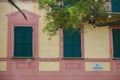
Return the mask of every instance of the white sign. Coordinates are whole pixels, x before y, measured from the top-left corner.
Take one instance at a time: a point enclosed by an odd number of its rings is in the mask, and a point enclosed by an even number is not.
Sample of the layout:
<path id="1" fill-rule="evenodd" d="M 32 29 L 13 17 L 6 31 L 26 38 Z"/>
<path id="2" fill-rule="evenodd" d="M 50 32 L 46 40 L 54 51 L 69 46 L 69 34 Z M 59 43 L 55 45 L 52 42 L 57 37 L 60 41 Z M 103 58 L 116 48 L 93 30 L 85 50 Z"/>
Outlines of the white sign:
<path id="1" fill-rule="evenodd" d="M 94 63 L 96 64 L 93 64 L 92 69 L 95 70 L 103 70 L 103 68 L 102 64 L 96 63 L 98 64 Z"/>

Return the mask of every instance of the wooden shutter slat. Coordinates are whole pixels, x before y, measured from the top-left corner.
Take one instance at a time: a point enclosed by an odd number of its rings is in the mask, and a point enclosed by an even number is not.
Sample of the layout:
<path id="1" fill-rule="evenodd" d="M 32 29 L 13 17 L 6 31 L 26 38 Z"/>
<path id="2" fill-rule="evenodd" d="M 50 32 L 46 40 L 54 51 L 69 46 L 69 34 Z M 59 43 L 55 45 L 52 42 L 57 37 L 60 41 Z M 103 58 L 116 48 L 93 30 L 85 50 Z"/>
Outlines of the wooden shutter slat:
<path id="1" fill-rule="evenodd" d="M 120 12 L 120 0 L 111 0 L 112 4 L 112 12 Z"/>
<path id="2" fill-rule="evenodd" d="M 70 0 L 66 0 L 64 3 L 64 6 L 70 6 L 71 4 L 70 5 Z"/>
<path id="3" fill-rule="evenodd" d="M 65 29 L 63 30 L 64 34 L 64 57 L 74 57 L 72 58 L 77 57 L 81 57 L 81 40 L 80 31 L 79 30 L 75 30 L 75 31 L 71 29 Z"/>
<path id="4" fill-rule="evenodd" d="M 80 30 L 75 30 L 73 34 L 73 56 L 76 57 L 81 57 L 81 41 Z"/>
<path id="5" fill-rule="evenodd" d="M 25 31 L 24 34 L 24 56 L 28 57 L 32 57 L 32 27 L 26 27 L 24 31 Z"/>
<path id="6" fill-rule="evenodd" d="M 116 58 L 120 58 L 120 29 L 114 29 L 112 30 L 113 36 L 113 54 L 115 55 L 112 55 Z"/>
<path id="7" fill-rule="evenodd" d="M 15 37 L 14 42 L 14 56 L 17 57 L 32 57 L 32 27 L 27 27 L 21 26 L 19 27 L 15 27 L 14 37 L 15 35 L 14 39 Z"/>
<path id="8" fill-rule="evenodd" d="M 71 30 L 65 29 L 63 30 L 64 36 L 64 57 L 72 57 L 73 56 L 72 53 L 72 35 Z"/>

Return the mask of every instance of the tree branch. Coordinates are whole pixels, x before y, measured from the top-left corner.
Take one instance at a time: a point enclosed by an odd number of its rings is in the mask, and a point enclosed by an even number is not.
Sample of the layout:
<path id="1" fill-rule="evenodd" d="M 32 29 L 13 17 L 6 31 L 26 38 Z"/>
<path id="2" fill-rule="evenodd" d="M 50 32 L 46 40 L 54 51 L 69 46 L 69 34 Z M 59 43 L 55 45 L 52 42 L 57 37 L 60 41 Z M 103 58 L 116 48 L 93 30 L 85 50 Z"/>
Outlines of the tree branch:
<path id="1" fill-rule="evenodd" d="M 27 18 L 23 11 L 11 0 L 7 0 L 10 4 L 16 8 L 24 17 L 27 21 Z"/>

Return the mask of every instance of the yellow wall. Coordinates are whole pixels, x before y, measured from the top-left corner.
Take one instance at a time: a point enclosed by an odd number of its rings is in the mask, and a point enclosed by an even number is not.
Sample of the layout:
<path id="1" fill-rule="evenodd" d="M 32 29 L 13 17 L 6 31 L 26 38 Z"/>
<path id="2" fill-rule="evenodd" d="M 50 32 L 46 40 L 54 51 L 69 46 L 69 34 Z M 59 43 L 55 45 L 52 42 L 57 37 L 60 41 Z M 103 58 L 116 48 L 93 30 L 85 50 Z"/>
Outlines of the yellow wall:
<path id="1" fill-rule="evenodd" d="M 39 42 L 40 48 L 39 53 L 39 57 L 44 58 L 58 58 L 59 56 L 59 37 L 57 36 L 53 37 L 52 40 L 49 40 L 47 35 L 46 35 L 43 33 L 41 33 L 39 38 L 40 40 L 40 44 Z"/>
<path id="2" fill-rule="evenodd" d="M 97 70 L 93 70 L 93 64 L 101 64 L 103 67 L 103 69 L 99 71 L 110 71 L 111 70 L 110 66 L 110 62 L 86 62 L 85 65 L 85 71 L 95 71 Z"/>
<path id="3" fill-rule="evenodd" d="M 85 54 L 84 52 L 85 58 L 110 58 L 109 39 L 109 32 L 108 27 L 98 27 L 94 29 L 88 26 L 91 26 L 89 25 L 84 25 L 84 46 Z M 17 3 L 17 4 L 21 9 L 25 9 L 37 14 L 39 14 L 41 16 L 39 22 L 39 52 L 38 50 L 39 57 L 44 58 L 58 58 L 60 54 L 59 51 L 59 33 L 50 40 L 47 38 L 49 38 L 44 32 L 43 34 L 43 29 L 46 23 L 45 20 L 45 11 L 43 10 L 38 10 L 38 6 L 37 3 L 26 3 L 28 4 L 22 3 Z M 16 9 L 9 4 L 7 3 L 1 2 L 3 3 L 0 3 L 0 36 L 0 58 L 3 57 L 7 57 L 7 31 L 8 26 L 7 17 L 6 15 L 15 11 L 17 11 Z M 42 71 L 59 71 L 60 69 L 60 63 L 58 62 L 39 62 L 39 70 Z M 95 62 L 86 62 L 85 65 L 85 70 L 89 71 L 93 70 L 91 68 L 91 65 Z M 103 70 L 105 71 L 109 71 L 110 69 L 110 63 L 106 62 L 100 63 L 103 64 L 104 68 Z M 0 70 L 6 70 L 6 62 L 0 62 Z"/>
<path id="4" fill-rule="evenodd" d="M 6 14 L 9 13 L 8 7 L 11 8 L 13 8 L 9 6 L 9 4 L 4 3 L 0 3 L 0 59 L 2 57 L 3 58 L 7 57 L 7 19 Z"/>
<path id="5" fill-rule="evenodd" d="M 0 61 L 0 71 L 6 71 L 7 69 L 7 62 L 5 61 Z"/>
<path id="6" fill-rule="evenodd" d="M 92 29 L 89 27 L 91 25 L 85 25 L 84 42 L 85 58 L 108 58 L 110 57 L 109 40 L 109 32 L 108 27 L 103 27 Z M 39 46 L 39 57 L 46 58 L 55 58 L 59 57 L 59 35 L 56 36 L 51 39 L 53 40 L 49 40 L 47 35 L 44 33 L 43 32 L 43 28 L 45 25 L 46 24 L 45 19 L 45 11 L 43 10 L 40 11 L 38 8 L 38 5 L 33 3 L 27 3 L 28 4 L 22 3 L 17 3 L 17 4 L 21 9 L 25 9 L 38 14 L 42 17 L 40 17 L 39 26 L 39 44 L 38 42 Z M 7 3 L 2 3 L 4 2 L 0 3 L 0 11 L 3 13 L 0 13 L 0 36 L 3 36 L 1 37 L 0 38 L 0 57 L 7 57 L 7 27 L 8 29 L 7 17 L 6 15 L 12 12 L 16 11 L 16 9 L 9 4 Z M 29 4 L 29 6 L 27 5 Z"/>
<path id="7" fill-rule="evenodd" d="M 87 25 L 84 30 L 85 34 L 84 32 L 84 43 L 85 49 L 84 47 L 85 53 L 85 58 L 110 58 L 110 52 L 109 45 L 110 47 L 109 42 L 109 31 L 108 27 L 97 27 L 93 29 L 94 28 L 88 27 L 91 25 Z"/>
<path id="8" fill-rule="evenodd" d="M 39 62 L 39 71 L 60 71 L 60 63 L 58 62 Z"/>
<path id="9" fill-rule="evenodd" d="M 39 46 L 39 52 L 38 50 L 39 57 L 46 58 L 58 58 L 59 56 L 59 37 L 57 34 L 56 36 L 51 39 L 53 40 L 48 40 L 48 36 L 44 33 L 43 32 L 43 27 L 44 27 L 46 23 L 45 22 L 45 11 L 41 10 L 42 11 L 38 10 L 38 6 L 36 2 L 36 4 L 32 3 L 27 3 L 28 4 L 22 3 L 17 3 L 17 4 L 21 9 L 25 9 L 38 14 L 41 16 L 39 22 L 39 44 L 38 42 Z M 7 3 L 2 2 L 1 4 L 0 2 L 0 11 L 3 13 L 0 13 L 0 36 L 3 36 L 1 37 L 0 38 L 0 57 L 7 57 L 7 27 L 8 29 L 7 17 L 6 15 L 15 11 L 17 11 L 16 9 L 9 4 Z M 29 4 L 29 6 L 27 5 Z"/>

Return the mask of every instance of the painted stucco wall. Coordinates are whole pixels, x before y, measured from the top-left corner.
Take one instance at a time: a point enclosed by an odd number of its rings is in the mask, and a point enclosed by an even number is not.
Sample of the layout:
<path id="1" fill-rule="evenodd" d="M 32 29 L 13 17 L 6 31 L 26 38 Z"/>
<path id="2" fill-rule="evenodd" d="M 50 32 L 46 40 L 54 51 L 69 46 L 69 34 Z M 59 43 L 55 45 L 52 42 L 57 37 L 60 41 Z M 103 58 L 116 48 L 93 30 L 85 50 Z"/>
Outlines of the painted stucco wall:
<path id="1" fill-rule="evenodd" d="M 45 25 L 44 17 L 45 15 L 45 11 L 42 11 L 38 10 L 38 5 L 36 4 L 30 3 L 24 4 L 26 3 L 17 3 L 17 4 L 21 9 L 25 9 L 31 11 L 31 12 L 39 14 L 41 17 L 40 16 L 39 27 L 39 44 L 38 42 L 39 46 L 39 57 L 46 58 L 52 58 L 52 57 L 54 58 L 59 57 L 59 36 L 56 36 L 51 39 L 53 40 L 49 40 L 47 35 L 44 33 L 43 32 L 43 28 Z M 17 10 L 9 4 L 7 3 L 1 2 L 0 5 L 0 11 L 3 13 L 0 13 L 0 36 L 2 36 L 4 37 L 0 37 L 0 45 L 1 43 L 0 48 L 0 57 L 7 57 L 7 27 L 8 29 L 7 17 L 6 15 L 15 11 Z"/>
<path id="2" fill-rule="evenodd" d="M 43 62 L 39 62 L 39 71 L 60 71 L 60 63 L 58 62 L 46 62 L 48 61 L 45 62 L 41 61 Z"/>
<path id="3" fill-rule="evenodd" d="M 84 31 L 84 44 L 85 48 L 84 46 L 85 54 L 85 58 L 110 58 L 110 48 L 109 50 L 110 46 L 109 43 L 110 45 L 109 36 L 109 31 L 108 27 L 95 27 L 97 28 L 89 27 L 92 25 L 86 25 Z"/>
<path id="4" fill-rule="evenodd" d="M 0 3 L 0 11 L 2 12 L 0 13 L 0 36 L 2 36 L 0 37 L 0 57 L 4 57 L 4 58 L 7 57 L 7 17 L 6 16 L 7 13 L 11 12 L 9 11 L 10 9 L 9 8 L 13 8 L 9 6 L 9 4 L 6 4 L 6 3 Z M 10 7 L 8 8 L 8 7 Z M 9 9 L 9 10 L 8 9 Z"/>
<path id="5" fill-rule="evenodd" d="M 108 27 L 102 27 L 93 29 L 92 27 L 88 27 L 91 25 L 84 25 L 84 48 L 85 54 L 84 52 L 85 58 L 110 58 L 109 39 L 109 32 Z M 60 42 L 59 34 L 55 35 L 50 41 L 49 38 L 43 31 L 43 29 L 46 23 L 45 20 L 45 11 L 43 10 L 40 11 L 38 8 L 38 5 L 35 3 L 26 3 L 28 4 L 22 3 L 17 3 L 17 4 L 21 9 L 25 9 L 37 14 L 39 14 L 41 16 L 39 22 L 39 44 L 39 51 L 38 56 L 41 58 L 59 58 L 60 56 L 60 50 L 59 52 L 60 46 Z M 0 38 L 0 58 L 6 58 L 8 53 L 7 52 L 7 40 L 8 24 L 7 17 L 6 15 L 15 11 L 17 10 L 9 4 L 7 3 L 1 2 L 0 5 Z M 49 71 L 53 70 L 54 71 L 58 71 L 60 68 L 60 63 L 59 61 L 55 62 L 46 62 L 42 61 L 44 62 L 39 62 L 39 69 L 40 71 L 44 71 L 48 70 Z M 104 65 L 104 71 L 109 71 L 110 69 L 110 63 L 106 63 L 102 62 L 100 63 Z M 94 62 L 86 62 L 85 65 L 85 70 L 91 70 L 91 69 L 90 65 L 94 64 L 92 63 Z M 6 63 L 1 62 L 0 65 L 6 66 Z M 5 70 L 6 68 L 5 66 L 3 69 L 0 67 L 1 68 L 0 70 Z M 46 67 L 44 66 L 48 65 L 51 67 Z M 52 65 L 54 65 L 54 69 L 53 67 Z"/>
<path id="6" fill-rule="evenodd" d="M 5 61 L 0 61 L 0 71 L 7 71 L 7 62 Z"/>
<path id="7" fill-rule="evenodd" d="M 85 71 L 111 71 L 111 69 L 110 64 L 111 66 L 110 62 L 86 62 L 85 65 Z M 93 65 L 95 64 L 99 64 L 102 65 L 102 69 L 101 70 L 97 70 L 93 69 Z"/>

